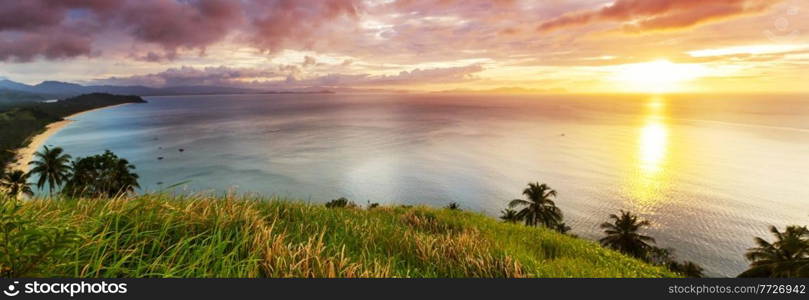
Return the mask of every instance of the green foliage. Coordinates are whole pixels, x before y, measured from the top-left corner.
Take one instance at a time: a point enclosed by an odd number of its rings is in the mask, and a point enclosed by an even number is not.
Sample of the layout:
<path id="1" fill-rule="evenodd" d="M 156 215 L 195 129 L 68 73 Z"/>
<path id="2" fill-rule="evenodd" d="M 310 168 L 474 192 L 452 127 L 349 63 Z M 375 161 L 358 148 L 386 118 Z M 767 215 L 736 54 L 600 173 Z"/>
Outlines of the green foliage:
<path id="1" fill-rule="evenodd" d="M 445 208 L 450 210 L 454 210 L 459 211 L 461 210 L 460 205 L 456 202 L 450 202 Z"/>
<path id="2" fill-rule="evenodd" d="M 17 277 L 48 276 L 49 274 L 41 272 L 51 267 L 68 252 L 68 248 L 76 241 L 76 234 L 68 228 L 59 226 L 40 225 L 30 216 L 25 215 L 19 204 L 12 199 L 0 199 L 0 250 L 0 277 Z"/>
<path id="3" fill-rule="evenodd" d="M 358 206 L 352 201 L 351 201 L 344 197 L 339 198 L 331 200 L 325 204 L 325 207 L 330 208 L 355 208 Z"/>
<path id="4" fill-rule="evenodd" d="M 560 233 L 565 234 L 567 234 L 572 228 L 565 223 L 563 222 L 557 224 L 556 225 L 553 229 Z"/>
<path id="5" fill-rule="evenodd" d="M 120 158 L 108 150 L 103 154 L 80 158 L 73 162 L 72 167 L 73 172 L 66 184 L 63 193 L 74 196 L 91 197 L 114 197 L 118 195 L 130 193 L 139 188 L 138 179 L 138 175 L 131 171 L 136 168 L 125 159 Z"/>
<path id="6" fill-rule="evenodd" d="M 557 192 L 545 184 L 542 184 L 538 183 L 529 183 L 527 188 L 523 191 L 523 195 L 526 196 L 527 200 L 519 199 L 514 199 L 509 202 L 509 208 L 524 207 L 517 212 L 516 218 L 524 221 L 527 226 L 536 226 L 541 225 L 553 229 L 560 228 L 558 224 L 562 223 L 563 217 L 561 210 L 557 207 L 552 199 L 556 197 Z M 561 228 L 565 228 L 564 224 Z"/>
<path id="7" fill-rule="evenodd" d="M 759 237 L 754 238 L 757 246 L 748 250 L 746 257 L 751 263 L 749 269 L 738 276 L 741 277 L 809 277 L 809 229 L 805 226 L 787 226 L 783 232 L 779 231 L 775 226 L 771 226 L 770 231 L 776 239 L 771 243 Z"/>
<path id="8" fill-rule="evenodd" d="M 4 111 L 0 111 L 0 169 L 5 169 L 6 165 L 12 162 L 15 154 L 14 150 L 25 146 L 30 142 L 30 138 L 43 131 L 47 124 L 61 120 L 61 117 L 48 114 L 37 107 L 15 107 Z"/>
<path id="9" fill-rule="evenodd" d="M 699 278 L 704 277 L 703 271 L 704 272 L 703 268 L 699 265 L 695 263 L 690 261 L 686 261 L 680 262 L 672 261 L 669 265 L 669 269 L 690 278 Z"/>
<path id="10" fill-rule="evenodd" d="M 421 207 L 378 207 L 371 210 L 349 209 L 333 209 L 279 199 L 194 196 L 171 196 L 159 194 L 103 199 L 57 197 L 24 201 L 14 216 L 25 216 L 24 230 L 43 230 L 57 234 L 49 228 L 70 228 L 80 239 L 75 243 L 63 243 L 58 248 L 48 243 L 35 249 L 54 249 L 29 274 L 58 277 L 439 277 L 672 277 L 674 273 L 601 247 L 592 242 L 563 235 L 549 229 L 503 223 L 479 214 Z"/>
<path id="11" fill-rule="evenodd" d="M 517 211 L 513 209 L 509 208 L 505 208 L 507 209 L 501 210 L 501 216 L 499 217 L 502 221 L 510 223 L 516 223 L 520 221 L 520 220 L 517 216 Z"/>
<path id="12" fill-rule="evenodd" d="M 21 195 L 33 196 L 33 191 L 30 186 L 28 182 L 29 175 L 21 170 L 15 170 L 10 173 L 2 174 L 0 177 L 0 188 L 5 191 L 6 194 L 12 198 L 16 199 Z"/>
<path id="13" fill-rule="evenodd" d="M 647 257 L 649 252 L 654 247 L 649 244 L 656 242 L 652 237 L 640 234 L 639 230 L 643 227 L 651 225 L 647 220 L 640 221 L 637 216 L 628 211 L 620 210 L 620 216 L 613 214 L 609 216 L 613 221 L 612 223 L 608 222 L 603 223 L 599 226 L 604 230 L 606 236 L 599 240 L 602 245 L 642 259 Z"/>
<path id="14" fill-rule="evenodd" d="M 63 153 L 62 147 L 56 147 L 52 149 L 45 145 L 42 150 L 35 153 L 35 159 L 28 164 L 34 166 L 29 173 L 40 176 L 37 182 L 37 188 L 42 188 L 47 182 L 50 193 L 59 187 L 67 180 L 70 175 L 71 168 L 70 163 L 71 156 Z"/>
<path id="15" fill-rule="evenodd" d="M 0 107 L 9 105 L 18 104 L 22 102 L 26 102 L 39 101 L 45 100 L 45 98 L 37 94 L 20 91 L 7 89 L 0 89 Z"/>
<path id="16" fill-rule="evenodd" d="M 678 261 L 673 253 L 673 249 L 654 247 L 656 246 L 650 246 L 646 252 L 646 255 L 643 259 L 651 264 L 666 267 L 672 271 L 683 275 L 687 277 L 696 278 L 700 278 L 704 276 L 702 267 L 694 262 L 688 261 Z"/>

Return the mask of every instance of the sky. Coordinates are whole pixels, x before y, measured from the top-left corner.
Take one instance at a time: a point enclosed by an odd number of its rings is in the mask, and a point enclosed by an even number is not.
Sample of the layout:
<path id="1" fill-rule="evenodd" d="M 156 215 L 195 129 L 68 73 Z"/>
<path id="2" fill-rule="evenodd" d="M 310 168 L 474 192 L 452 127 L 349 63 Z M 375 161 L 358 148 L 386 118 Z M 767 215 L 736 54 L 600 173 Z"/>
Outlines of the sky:
<path id="1" fill-rule="evenodd" d="M 809 1 L 801 0 L 453 0 L 333 0 L 311 1 L 281 0 L 0 0 L 0 77 L 31 84 L 50 79 L 88 84 L 143 85 L 155 87 L 186 85 L 215 85 L 270 89 L 326 87 L 428 91 L 518 88 L 539 92 L 622 93 L 727 92 L 785 93 L 809 91 Z"/>

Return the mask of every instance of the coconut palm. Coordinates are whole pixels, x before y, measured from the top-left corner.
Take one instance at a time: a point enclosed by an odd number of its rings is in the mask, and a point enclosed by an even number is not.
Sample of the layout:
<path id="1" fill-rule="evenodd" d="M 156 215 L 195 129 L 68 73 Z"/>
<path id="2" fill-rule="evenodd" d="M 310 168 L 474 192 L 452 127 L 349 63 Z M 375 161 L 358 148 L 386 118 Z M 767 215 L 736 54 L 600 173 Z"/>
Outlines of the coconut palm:
<path id="1" fill-rule="evenodd" d="M 649 226 L 649 222 L 645 220 L 639 221 L 637 216 L 628 211 L 620 210 L 620 216 L 613 214 L 609 216 L 614 222 L 605 222 L 600 225 L 600 228 L 604 229 L 606 236 L 598 241 L 605 246 L 645 260 L 648 252 L 654 247 L 649 244 L 656 242 L 652 237 L 643 235 L 638 232 L 642 227 Z"/>
<path id="2" fill-rule="evenodd" d="M 555 204 L 552 198 L 556 197 L 557 193 L 546 184 L 542 184 L 536 183 L 529 183 L 527 188 L 523 191 L 523 195 L 528 199 L 514 199 L 509 202 L 509 208 L 524 207 L 517 214 L 517 218 L 524 221 L 526 225 L 531 226 L 542 225 L 549 228 L 556 229 L 558 224 L 562 222 L 563 216 L 561 211 Z"/>
<path id="3" fill-rule="evenodd" d="M 505 210 L 501 210 L 501 215 L 499 218 L 505 222 L 511 223 L 515 223 L 519 221 L 517 217 L 517 213 L 519 213 L 515 210 L 510 208 L 506 208 Z"/>
<path id="4" fill-rule="evenodd" d="M 50 148 L 46 146 L 42 150 L 35 153 L 35 160 L 28 164 L 34 166 L 29 173 L 38 175 L 37 187 L 42 188 L 47 181 L 48 185 L 49 191 L 52 195 L 54 189 L 62 185 L 63 182 L 67 181 L 70 173 L 70 162 L 71 156 L 67 154 L 63 154 L 63 149 L 60 147 Z"/>
<path id="5" fill-rule="evenodd" d="M 16 170 L 10 173 L 4 174 L 0 180 L 0 185 L 6 192 L 10 197 L 17 198 L 21 194 L 29 196 L 33 196 L 33 192 L 28 182 L 29 174 L 26 173 L 20 170 Z"/>
<path id="6" fill-rule="evenodd" d="M 694 262 L 688 261 L 678 262 L 674 261 L 670 263 L 669 268 L 673 271 L 677 272 L 691 278 L 701 278 L 704 276 L 703 271 L 704 271 L 702 267 Z"/>
<path id="7" fill-rule="evenodd" d="M 135 170 L 135 166 L 131 164 L 125 159 L 119 159 L 114 166 L 113 177 L 114 186 L 117 188 L 116 194 L 122 194 L 133 193 L 136 188 L 140 188 L 138 181 L 139 177 L 136 173 L 130 171 Z"/>
<path id="8" fill-rule="evenodd" d="M 775 236 L 776 240 L 771 243 L 759 237 L 755 238 L 756 247 L 749 249 L 745 256 L 751 263 L 749 269 L 738 276 L 741 277 L 809 277 L 809 230 L 807 227 L 793 226 L 787 226 L 784 232 L 780 232 L 775 226 L 770 226 L 770 232 Z"/>
<path id="9" fill-rule="evenodd" d="M 563 222 L 559 223 L 553 228 L 553 229 L 560 233 L 565 234 L 567 234 L 572 228 L 565 223 Z"/>

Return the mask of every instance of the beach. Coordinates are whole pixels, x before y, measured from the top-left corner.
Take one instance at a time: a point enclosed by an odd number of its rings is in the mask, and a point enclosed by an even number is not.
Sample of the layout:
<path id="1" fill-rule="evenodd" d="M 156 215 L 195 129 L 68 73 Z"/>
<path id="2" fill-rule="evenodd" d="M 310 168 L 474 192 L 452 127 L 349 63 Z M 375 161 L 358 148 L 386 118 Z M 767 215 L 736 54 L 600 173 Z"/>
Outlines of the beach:
<path id="1" fill-rule="evenodd" d="M 120 104 L 102 107 L 81 112 L 67 116 L 63 120 L 48 124 L 43 132 L 31 138 L 30 142 L 26 147 L 18 148 L 15 152 L 15 161 L 9 164 L 8 168 L 11 170 L 17 170 L 28 171 L 28 165 L 33 159 L 34 154 L 42 147 L 47 139 L 73 121 L 69 118 L 73 118 L 82 114 L 94 111 L 122 105 L 130 104 L 129 102 Z"/>

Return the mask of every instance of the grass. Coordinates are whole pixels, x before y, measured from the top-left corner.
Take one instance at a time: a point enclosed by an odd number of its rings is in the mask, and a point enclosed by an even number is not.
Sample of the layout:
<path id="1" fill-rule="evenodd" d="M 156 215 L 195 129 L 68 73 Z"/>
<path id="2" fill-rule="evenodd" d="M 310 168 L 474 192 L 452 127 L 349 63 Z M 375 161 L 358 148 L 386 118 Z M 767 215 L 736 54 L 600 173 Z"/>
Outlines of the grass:
<path id="1" fill-rule="evenodd" d="M 333 208 L 278 199 L 269 199 L 247 196 L 177 196 L 151 194 L 129 198 L 107 199 L 35 199 L 16 204 L 4 199 L 0 239 L 0 248 L 5 249 L 0 261 L 6 276 L 84 277 L 517 277 L 672 277 L 678 275 L 602 247 L 593 242 L 575 238 L 544 229 L 504 223 L 476 213 L 424 207 L 378 207 L 368 210 L 356 208 Z"/>

